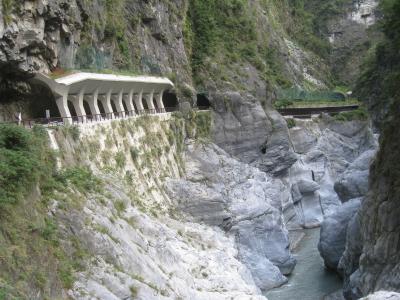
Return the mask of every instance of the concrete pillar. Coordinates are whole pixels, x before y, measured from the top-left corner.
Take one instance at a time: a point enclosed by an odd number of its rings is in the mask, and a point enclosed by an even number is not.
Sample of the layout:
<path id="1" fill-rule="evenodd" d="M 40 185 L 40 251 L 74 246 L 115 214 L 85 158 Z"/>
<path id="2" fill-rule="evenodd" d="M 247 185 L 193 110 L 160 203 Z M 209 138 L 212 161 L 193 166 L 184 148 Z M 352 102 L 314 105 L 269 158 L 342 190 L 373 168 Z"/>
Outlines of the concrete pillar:
<path id="1" fill-rule="evenodd" d="M 154 113 L 155 108 L 153 100 L 154 92 L 153 90 L 152 92 L 149 92 L 151 93 L 145 95 L 145 97 L 147 104 L 148 108 L 152 114 L 153 111 Z"/>
<path id="2" fill-rule="evenodd" d="M 134 98 L 135 103 L 138 110 L 139 115 L 140 114 L 143 113 L 144 109 L 144 108 L 142 100 L 143 95 L 143 91 L 140 91 L 140 93 L 136 94 Z"/>
<path id="3" fill-rule="evenodd" d="M 117 96 L 113 98 L 117 113 L 118 117 L 125 117 L 125 110 L 122 102 L 123 100 L 123 89 L 121 89 Z"/>
<path id="4" fill-rule="evenodd" d="M 68 106 L 68 93 L 66 92 L 65 94 L 60 97 L 57 98 L 56 101 L 57 106 L 61 117 L 63 118 L 63 122 L 66 124 L 71 124 L 72 122 L 71 114 L 69 109 Z"/>
<path id="5" fill-rule="evenodd" d="M 111 104 L 112 89 L 108 89 L 110 90 L 105 95 L 101 95 L 99 98 L 102 104 L 106 114 L 106 119 L 112 119 L 113 117 L 113 110 Z"/>
<path id="6" fill-rule="evenodd" d="M 100 111 L 98 105 L 98 89 L 96 89 L 93 94 L 86 97 L 86 101 L 88 102 L 91 112 L 90 112 L 94 119 L 96 120 L 100 120 Z"/>
<path id="7" fill-rule="evenodd" d="M 123 99 L 125 103 L 129 113 L 129 116 L 133 116 L 135 113 L 135 109 L 133 103 L 133 101 L 134 89 L 131 89 L 129 93 L 129 94 L 126 95 L 125 94 Z"/>
<path id="8" fill-rule="evenodd" d="M 164 104 L 162 99 L 164 91 L 160 91 L 160 93 L 156 94 L 156 97 L 155 95 L 158 111 L 160 113 L 164 113 L 165 111 L 165 109 Z"/>
<path id="9" fill-rule="evenodd" d="M 86 122 L 86 113 L 83 105 L 84 89 L 82 89 L 79 93 L 78 95 L 75 95 L 71 97 L 71 100 L 73 104 L 78 117 L 78 121 L 83 123 Z"/>

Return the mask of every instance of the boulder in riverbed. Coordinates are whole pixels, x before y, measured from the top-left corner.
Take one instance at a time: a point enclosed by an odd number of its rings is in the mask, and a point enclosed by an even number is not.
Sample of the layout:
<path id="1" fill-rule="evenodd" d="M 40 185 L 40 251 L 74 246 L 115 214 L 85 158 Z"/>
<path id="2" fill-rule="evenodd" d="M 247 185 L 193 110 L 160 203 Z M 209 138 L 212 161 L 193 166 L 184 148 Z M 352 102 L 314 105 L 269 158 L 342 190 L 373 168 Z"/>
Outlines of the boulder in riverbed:
<path id="1" fill-rule="evenodd" d="M 346 238 L 348 224 L 359 208 L 361 204 L 361 198 L 356 198 L 345 203 L 334 213 L 326 217 L 321 226 L 321 230 L 320 241 L 318 245 L 319 252 L 324 260 L 325 264 L 328 268 L 336 270 L 339 262 L 345 250 Z"/>

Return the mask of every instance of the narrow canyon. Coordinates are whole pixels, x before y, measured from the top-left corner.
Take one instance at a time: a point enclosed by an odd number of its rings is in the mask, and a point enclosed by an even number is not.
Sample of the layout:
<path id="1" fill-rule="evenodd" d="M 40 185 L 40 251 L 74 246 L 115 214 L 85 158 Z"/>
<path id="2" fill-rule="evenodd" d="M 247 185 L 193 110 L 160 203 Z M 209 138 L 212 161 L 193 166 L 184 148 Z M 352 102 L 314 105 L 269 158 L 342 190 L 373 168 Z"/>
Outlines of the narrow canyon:
<path id="1" fill-rule="evenodd" d="M 0 11 L 0 300 L 83 299 L 115 300 L 120 299 L 279 300 L 369 300 L 400 299 L 400 165 L 399 160 L 400 0 L 32 0 L 1 0 Z"/>

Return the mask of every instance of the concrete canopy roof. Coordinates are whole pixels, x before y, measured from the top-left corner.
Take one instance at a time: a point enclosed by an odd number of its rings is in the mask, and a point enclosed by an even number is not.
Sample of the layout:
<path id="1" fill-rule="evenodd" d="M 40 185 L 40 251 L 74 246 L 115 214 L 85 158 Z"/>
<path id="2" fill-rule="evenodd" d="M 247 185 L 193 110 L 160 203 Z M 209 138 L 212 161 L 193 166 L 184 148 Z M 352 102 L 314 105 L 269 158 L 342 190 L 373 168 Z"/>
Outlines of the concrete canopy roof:
<path id="1" fill-rule="evenodd" d="M 130 76 L 110 74 L 89 73 L 83 72 L 78 72 L 60 78 L 54 79 L 39 73 L 32 79 L 46 85 L 50 88 L 55 96 L 61 96 L 67 93 L 71 95 L 80 93 L 83 90 L 85 94 L 91 94 L 98 90 L 99 94 L 105 94 L 111 89 L 113 93 L 118 93 L 123 90 L 125 94 L 128 93 L 133 89 L 135 93 L 140 93 L 142 90 L 145 94 L 154 91 L 155 94 L 165 90 L 173 89 L 174 85 L 168 78 L 145 76 Z"/>

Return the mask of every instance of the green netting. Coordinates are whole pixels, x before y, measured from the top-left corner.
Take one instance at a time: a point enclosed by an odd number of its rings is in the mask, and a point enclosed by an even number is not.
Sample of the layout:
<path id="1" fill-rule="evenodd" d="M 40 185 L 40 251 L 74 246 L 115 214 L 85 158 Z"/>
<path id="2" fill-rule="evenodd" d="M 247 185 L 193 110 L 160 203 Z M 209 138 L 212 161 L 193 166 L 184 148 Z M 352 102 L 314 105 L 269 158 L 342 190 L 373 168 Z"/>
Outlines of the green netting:
<path id="1" fill-rule="evenodd" d="M 112 58 L 110 54 L 103 51 L 97 49 L 89 45 L 83 45 L 78 49 L 75 60 L 75 68 L 78 69 L 98 69 L 98 70 L 107 68 L 112 65 Z"/>
<path id="2" fill-rule="evenodd" d="M 276 97 L 280 100 L 303 101 L 318 101 L 322 100 L 331 101 L 342 101 L 346 99 L 345 95 L 343 93 L 332 91 L 306 91 L 299 88 L 292 88 L 288 89 L 283 89 L 279 90 Z"/>

